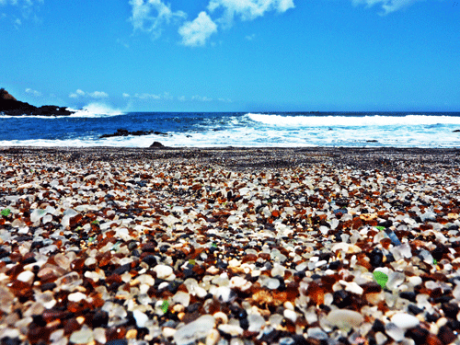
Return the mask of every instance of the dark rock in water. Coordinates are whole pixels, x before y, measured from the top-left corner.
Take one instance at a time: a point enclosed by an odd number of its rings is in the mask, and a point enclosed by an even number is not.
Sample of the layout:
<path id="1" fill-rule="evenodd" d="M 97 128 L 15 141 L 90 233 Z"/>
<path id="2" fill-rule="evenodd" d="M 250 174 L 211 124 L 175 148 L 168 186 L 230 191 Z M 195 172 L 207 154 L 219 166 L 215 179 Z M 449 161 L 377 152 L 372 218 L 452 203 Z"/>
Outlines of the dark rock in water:
<path id="1" fill-rule="evenodd" d="M 8 93 L 5 89 L 1 88 L 0 91 L 0 114 L 14 116 L 29 115 L 52 116 L 67 116 L 75 113 L 71 111 L 64 107 L 60 107 L 53 105 L 47 105 L 39 107 L 36 107 L 27 103 L 16 100 L 13 96 Z"/>
<path id="2" fill-rule="evenodd" d="M 457 130 L 453 130 L 454 133 L 460 132 L 460 129 L 455 129 Z"/>
<path id="3" fill-rule="evenodd" d="M 164 136 L 168 136 L 166 135 L 168 134 L 157 131 L 135 131 L 131 132 L 125 129 L 117 129 L 116 133 L 110 134 L 104 134 L 99 137 L 100 138 L 117 137 L 122 136 L 126 136 L 130 135 L 135 136 L 149 135 L 152 134 Z"/>
<path id="4" fill-rule="evenodd" d="M 155 141 L 151 146 L 150 144 L 150 148 L 164 148 L 165 146 L 159 142 Z"/>
<path id="5" fill-rule="evenodd" d="M 375 140 L 368 140 L 365 142 L 372 143 L 376 143 L 379 141 Z"/>

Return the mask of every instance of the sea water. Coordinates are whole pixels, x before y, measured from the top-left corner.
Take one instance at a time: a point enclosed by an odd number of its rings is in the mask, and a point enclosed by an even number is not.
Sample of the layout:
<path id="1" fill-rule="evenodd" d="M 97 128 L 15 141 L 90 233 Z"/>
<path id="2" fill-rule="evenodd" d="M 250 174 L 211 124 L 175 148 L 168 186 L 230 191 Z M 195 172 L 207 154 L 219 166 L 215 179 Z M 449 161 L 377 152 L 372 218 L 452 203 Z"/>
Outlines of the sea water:
<path id="1" fill-rule="evenodd" d="M 374 112 L 360 113 L 302 112 L 290 113 L 284 112 L 261 113 L 231 112 L 211 113 L 171 112 L 167 113 L 155 112 L 133 112 L 127 113 L 99 108 L 88 108 L 68 117 L 0 116 L 0 146 L 56 146 L 79 147 L 104 146 L 127 147 L 149 147 L 155 140 L 169 147 L 303 147 L 315 146 L 336 147 L 398 147 L 451 148 L 460 147 L 460 119 L 460 113 L 378 113 Z M 139 131 L 154 131 L 163 133 L 135 136 L 100 138 L 103 134 L 114 134 L 119 129 L 125 129 L 130 132 Z"/>

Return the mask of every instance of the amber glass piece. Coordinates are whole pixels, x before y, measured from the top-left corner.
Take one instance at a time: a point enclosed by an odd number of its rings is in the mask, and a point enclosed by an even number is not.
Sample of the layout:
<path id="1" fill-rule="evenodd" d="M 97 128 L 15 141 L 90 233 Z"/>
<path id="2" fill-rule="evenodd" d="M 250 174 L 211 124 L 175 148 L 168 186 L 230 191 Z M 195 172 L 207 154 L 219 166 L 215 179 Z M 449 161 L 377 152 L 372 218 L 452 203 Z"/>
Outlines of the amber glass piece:
<path id="1" fill-rule="evenodd" d="M 109 285 L 113 284 L 114 283 L 121 283 L 122 281 L 121 276 L 117 274 L 112 274 L 112 275 L 106 278 L 106 284 Z"/>
<path id="2" fill-rule="evenodd" d="M 14 263 L 21 262 L 23 259 L 22 255 L 19 253 L 12 253 L 10 256 L 11 261 Z"/>
<path id="3" fill-rule="evenodd" d="M 82 219 L 83 218 L 82 215 L 79 214 L 77 215 L 76 216 L 69 219 L 69 224 L 71 228 L 73 228 L 77 226 L 77 225 Z"/>
<path id="4" fill-rule="evenodd" d="M 64 320 L 63 319 L 64 327 L 64 332 L 66 335 L 70 335 L 71 333 L 80 329 L 81 327 L 81 326 L 76 319 L 77 318 L 70 318 L 72 319 Z"/>
<path id="5" fill-rule="evenodd" d="M 433 334 L 429 333 L 425 341 L 427 345 L 443 345 L 443 343 L 438 337 Z"/>
<path id="6" fill-rule="evenodd" d="M 73 271 L 81 272 L 83 269 L 85 261 L 85 259 L 81 258 L 83 259 L 77 259 L 71 262 L 70 267 Z"/>
<path id="7" fill-rule="evenodd" d="M 48 343 L 50 332 L 50 330 L 45 327 L 40 327 L 33 324 L 29 327 L 27 336 L 31 344 L 36 344 L 40 342 L 43 342 Z"/>
<path id="8" fill-rule="evenodd" d="M 242 259 L 242 263 L 254 262 L 257 261 L 257 256 L 254 254 L 249 254 L 245 255 Z"/>
<path id="9" fill-rule="evenodd" d="M 384 248 L 388 250 L 391 243 L 391 239 L 387 238 L 383 238 L 385 239 L 380 240 L 380 243 L 383 247 Z"/>
<path id="10" fill-rule="evenodd" d="M 99 267 L 103 267 L 109 264 L 111 260 L 112 256 L 109 250 L 102 255 L 102 256 L 99 261 Z"/>
<path id="11" fill-rule="evenodd" d="M 121 339 L 122 339 L 125 337 L 126 333 L 126 329 L 123 327 L 112 327 L 107 329 L 106 330 L 106 334 L 107 342 L 114 340 Z"/>
<path id="12" fill-rule="evenodd" d="M 308 292 L 307 290 L 308 295 L 315 304 L 318 305 L 324 304 L 324 298 L 325 292 L 323 288 L 319 286 L 315 283 L 311 283 L 309 287 L 308 288 Z"/>
<path id="13" fill-rule="evenodd" d="M 277 210 L 273 210 L 275 211 L 271 211 L 273 212 L 271 213 L 273 217 L 278 218 L 280 216 L 280 212 Z"/>

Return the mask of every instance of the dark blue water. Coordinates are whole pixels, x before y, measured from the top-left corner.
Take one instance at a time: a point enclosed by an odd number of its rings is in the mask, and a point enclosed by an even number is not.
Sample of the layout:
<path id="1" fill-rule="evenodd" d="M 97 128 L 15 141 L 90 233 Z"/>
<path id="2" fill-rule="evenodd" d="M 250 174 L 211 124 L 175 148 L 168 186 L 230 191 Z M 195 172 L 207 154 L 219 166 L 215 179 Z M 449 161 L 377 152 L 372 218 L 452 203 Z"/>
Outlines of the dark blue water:
<path id="1" fill-rule="evenodd" d="M 362 112 L 358 113 L 344 112 L 287 112 L 283 113 L 134 113 L 110 116 L 106 114 L 84 114 L 68 117 L 16 117 L 0 116 L 0 145 L 67 146 L 146 146 L 153 139 L 159 139 L 171 146 L 343 146 L 460 147 L 460 133 L 456 134 L 455 130 L 460 128 L 460 113 L 430 113 Z M 168 137 L 151 135 L 141 138 L 130 137 L 99 139 L 101 135 L 114 133 L 119 129 L 125 129 L 131 132 L 138 131 L 156 131 L 168 134 Z"/>

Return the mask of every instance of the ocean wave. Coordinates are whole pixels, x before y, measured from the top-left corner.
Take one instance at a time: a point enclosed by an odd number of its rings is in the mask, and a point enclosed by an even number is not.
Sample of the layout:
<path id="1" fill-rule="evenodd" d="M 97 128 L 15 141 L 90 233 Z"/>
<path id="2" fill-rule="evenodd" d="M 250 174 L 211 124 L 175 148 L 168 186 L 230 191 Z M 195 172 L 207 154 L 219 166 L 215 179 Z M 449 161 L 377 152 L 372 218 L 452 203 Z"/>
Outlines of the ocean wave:
<path id="1" fill-rule="evenodd" d="M 76 112 L 69 117 L 108 117 L 121 115 L 125 115 L 126 113 L 119 109 L 113 108 L 105 104 L 97 103 L 91 103 L 78 110 L 69 108 L 70 111 Z"/>
<path id="2" fill-rule="evenodd" d="M 417 115 L 395 116 L 374 115 L 358 116 L 334 116 L 330 115 L 322 116 L 309 116 L 305 115 L 291 116 L 249 113 L 243 117 L 264 125 L 280 127 L 329 127 L 344 126 L 348 127 L 353 126 L 403 126 L 424 125 L 451 124 L 460 125 L 460 117 L 445 116 Z"/>

